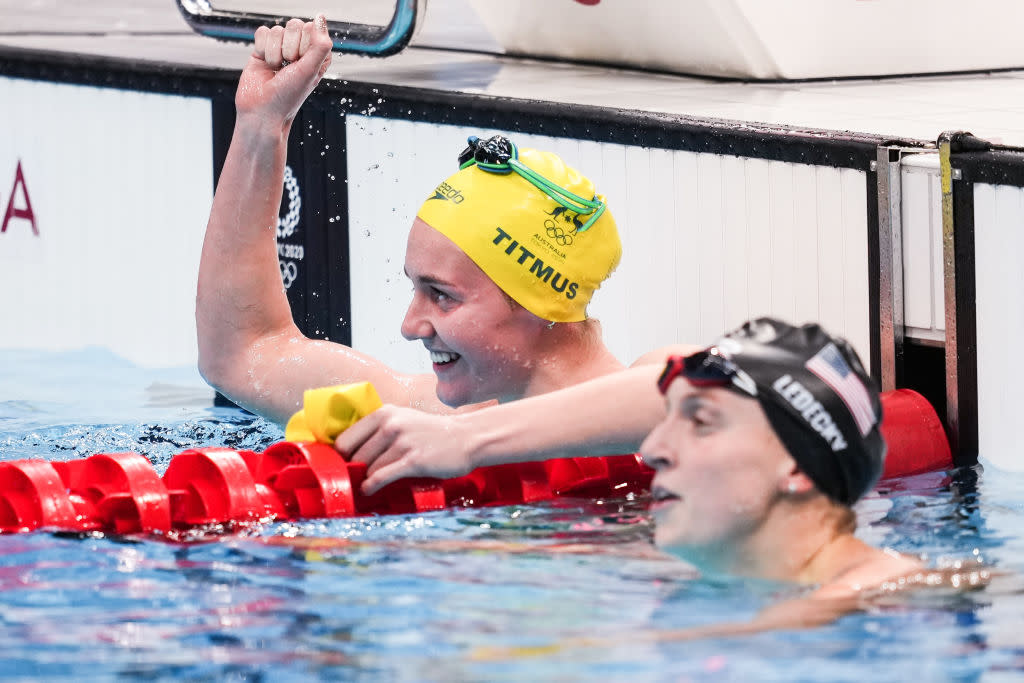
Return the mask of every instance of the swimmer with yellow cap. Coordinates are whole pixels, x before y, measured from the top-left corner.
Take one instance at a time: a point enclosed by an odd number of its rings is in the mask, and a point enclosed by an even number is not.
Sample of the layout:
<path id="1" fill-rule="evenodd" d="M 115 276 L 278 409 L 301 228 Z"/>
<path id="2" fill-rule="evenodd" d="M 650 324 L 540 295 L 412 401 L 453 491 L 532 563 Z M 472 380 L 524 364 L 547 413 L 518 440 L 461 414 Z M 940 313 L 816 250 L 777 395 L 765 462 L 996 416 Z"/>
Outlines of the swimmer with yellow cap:
<path id="1" fill-rule="evenodd" d="M 501 135 L 484 140 L 473 137 L 459 158 L 459 171 L 437 185 L 421 206 L 409 237 L 405 269 L 414 286 L 414 298 L 401 328 L 406 339 L 421 340 L 432 357 L 439 400 L 452 407 L 494 399 L 506 401 L 555 389 L 623 368 L 602 343 L 599 324 L 587 317 L 587 303 L 619 262 L 622 250 L 616 226 L 604 196 L 597 193 L 592 182 L 552 153 L 520 148 Z"/>
<path id="2" fill-rule="evenodd" d="M 305 390 L 370 381 L 384 403 L 441 413 L 541 394 L 625 369 L 603 343 L 599 322 L 588 317 L 587 308 L 595 292 L 620 261 L 621 245 L 611 208 L 593 182 L 553 153 L 518 147 L 506 138 L 470 139 L 454 174 L 428 191 L 409 234 L 404 268 L 413 286 L 413 297 L 400 329 L 405 338 L 422 342 L 432 361 L 432 374 L 411 375 L 398 372 L 379 360 L 342 344 L 307 338 L 295 325 L 281 282 L 273 227 L 278 221 L 290 127 L 298 110 L 331 63 L 331 40 L 322 22 L 291 21 L 284 27 L 260 28 L 236 93 L 235 130 L 217 186 L 201 258 L 196 314 L 201 372 L 211 384 L 235 403 L 283 424 L 302 407 Z"/>
<path id="3" fill-rule="evenodd" d="M 596 194 L 593 183 L 552 153 L 520 148 L 503 136 L 494 136 L 484 142 L 473 136 L 459 159 L 461 170 L 440 184 L 420 208 L 418 217 L 452 241 L 512 299 L 539 318 L 555 322 L 578 322 L 586 319 L 586 308 L 594 293 L 617 266 L 622 253 L 617 228 L 603 196 Z"/>

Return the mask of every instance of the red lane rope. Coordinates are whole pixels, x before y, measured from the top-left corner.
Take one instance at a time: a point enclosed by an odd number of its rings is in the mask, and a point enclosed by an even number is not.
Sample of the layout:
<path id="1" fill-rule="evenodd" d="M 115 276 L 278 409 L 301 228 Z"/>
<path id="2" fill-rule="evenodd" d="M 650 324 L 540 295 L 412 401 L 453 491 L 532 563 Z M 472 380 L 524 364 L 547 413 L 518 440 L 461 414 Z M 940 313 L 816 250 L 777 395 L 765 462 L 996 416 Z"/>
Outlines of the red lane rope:
<path id="1" fill-rule="evenodd" d="M 77 461 L 18 460 L 0 463 L 0 533 L 21 533 L 43 528 L 68 531 L 107 531 L 117 533 L 163 533 L 217 524 L 422 512 L 454 506 L 488 506 L 538 502 L 566 496 L 598 498 L 645 492 L 654 474 L 634 455 L 560 459 L 479 468 L 466 476 L 446 480 L 422 478 L 398 480 L 369 497 L 359 491 L 366 472 L 365 465 L 346 462 L 329 444 L 280 442 L 259 453 L 221 448 L 190 449 L 173 456 L 162 478 L 144 456 L 132 452 L 94 455 Z M 882 394 L 884 417 L 882 431 L 889 445 L 883 479 L 951 468 L 950 447 L 936 413 L 922 396 L 906 389 Z"/>

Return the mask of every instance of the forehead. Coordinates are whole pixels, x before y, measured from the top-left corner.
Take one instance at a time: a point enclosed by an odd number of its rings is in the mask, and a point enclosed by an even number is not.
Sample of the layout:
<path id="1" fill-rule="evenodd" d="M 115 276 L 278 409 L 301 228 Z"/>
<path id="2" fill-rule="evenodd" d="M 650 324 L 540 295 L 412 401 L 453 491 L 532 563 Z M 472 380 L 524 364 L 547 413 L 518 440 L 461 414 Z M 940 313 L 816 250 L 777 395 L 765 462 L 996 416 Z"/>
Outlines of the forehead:
<path id="1" fill-rule="evenodd" d="M 429 279 L 466 287 L 492 286 L 497 287 L 483 271 L 456 245 L 448 238 L 417 217 L 414 221 L 408 237 L 405 262 L 405 271 L 412 280 Z"/>
<path id="2" fill-rule="evenodd" d="M 684 376 L 679 376 L 669 386 L 665 396 L 671 410 L 685 408 L 689 412 L 700 407 L 713 409 L 725 416 L 769 425 L 759 403 L 753 398 L 742 395 L 731 389 L 723 387 L 695 387 Z"/>

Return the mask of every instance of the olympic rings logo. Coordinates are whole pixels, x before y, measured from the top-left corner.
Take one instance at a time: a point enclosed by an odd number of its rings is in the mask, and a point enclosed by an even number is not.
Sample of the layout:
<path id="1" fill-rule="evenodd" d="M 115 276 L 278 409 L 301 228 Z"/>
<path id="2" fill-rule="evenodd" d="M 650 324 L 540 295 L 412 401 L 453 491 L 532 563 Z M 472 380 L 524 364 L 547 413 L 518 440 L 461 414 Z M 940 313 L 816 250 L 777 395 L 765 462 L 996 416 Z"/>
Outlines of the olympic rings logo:
<path id="1" fill-rule="evenodd" d="M 289 289 L 296 279 L 298 274 L 298 269 L 296 263 L 293 261 L 279 261 L 279 263 L 283 284 L 286 290 Z"/>
<path id="2" fill-rule="evenodd" d="M 287 192 L 288 198 L 288 212 L 283 218 L 279 217 L 277 226 L 276 233 L 278 239 L 286 238 L 292 236 L 295 232 L 299 222 L 302 203 L 298 183 L 290 167 L 291 166 L 285 166 L 284 187 Z"/>
<path id="3" fill-rule="evenodd" d="M 574 236 L 577 231 L 575 227 L 568 231 L 561 227 L 552 219 L 546 219 L 544 224 L 546 229 L 547 235 L 562 246 L 568 246 L 573 244 Z"/>

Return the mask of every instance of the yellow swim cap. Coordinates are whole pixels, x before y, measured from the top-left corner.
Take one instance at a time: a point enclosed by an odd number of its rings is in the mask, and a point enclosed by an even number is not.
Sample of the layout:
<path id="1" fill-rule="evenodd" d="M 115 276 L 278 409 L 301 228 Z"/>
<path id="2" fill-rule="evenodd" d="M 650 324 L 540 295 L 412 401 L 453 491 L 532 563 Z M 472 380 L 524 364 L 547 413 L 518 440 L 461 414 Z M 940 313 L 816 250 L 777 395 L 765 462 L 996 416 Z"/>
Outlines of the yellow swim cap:
<path id="1" fill-rule="evenodd" d="M 501 135 L 483 141 L 471 136 L 468 147 L 460 157 L 461 170 L 436 187 L 435 193 L 424 202 L 417 216 L 459 246 L 502 290 L 531 313 L 548 321 L 567 322 L 586 320 L 586 308 L 594 292 L 619 263 L 621 244 L 614 219 L 605 207 L 605 197 L 596 193 L 592 182 L 567 165 L 554 153 L 518 148 Z"/>

